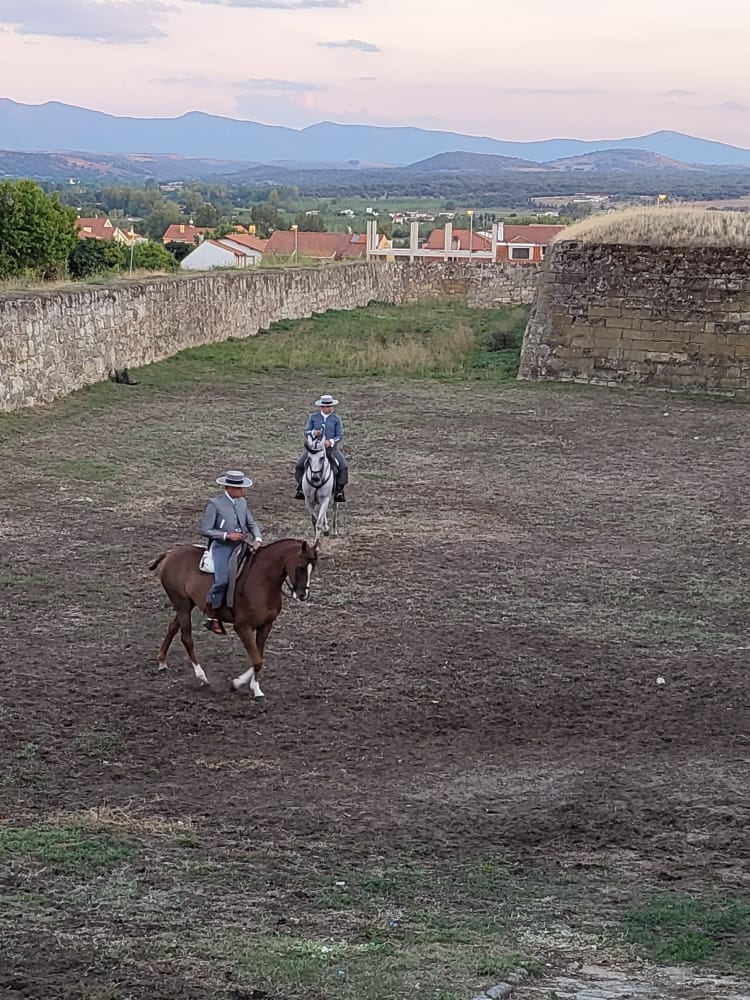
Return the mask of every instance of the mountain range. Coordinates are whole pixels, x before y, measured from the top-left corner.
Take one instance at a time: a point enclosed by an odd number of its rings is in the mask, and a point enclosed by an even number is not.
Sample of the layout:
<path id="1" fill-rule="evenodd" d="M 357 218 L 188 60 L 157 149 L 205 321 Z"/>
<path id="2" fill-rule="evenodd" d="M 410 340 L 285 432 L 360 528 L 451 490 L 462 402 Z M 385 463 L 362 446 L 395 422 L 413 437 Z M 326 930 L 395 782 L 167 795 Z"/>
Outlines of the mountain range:
<path id="1" fill-rule="evenodd" d="M 568 173 L 615 177 L 619 175 L 646 176 L 662 173 L 713 176 L 716 170 L 731 170 L 744 175 L 745 171 L 738 167 L 723 168 L 689 165 L 641 150 L 616 149 L 599 151 L 542 163 L 511 157 L 455 151 L 436 155 L 403 167 L 380 167 L 285 161 L 259 163 L 153 154 L 93 153 L 74 151 L 52 152 L 28 152 L 0 150 L 0 178 L 32 178 L 56 183 L 74 180 L 78 182 L 143 183 L 152 177 L 160 182 L 226 179 L 230 182 L 292 184 L 315 175 L 328 177 L 340 183 L 348 175 L 395 180 L 472 175 L 485 179 L 527 175 L 547 178 Z"/>
<path id="2" fill-rule="evenodd" d="M 81 153 L 163 155 L 215 161 L 235 161 L 237 170 L 252 164 L 287 163 L 298 167 L 303 163 L 342 167 L 402 166 L 456 151 L 526 160 L 525 169 L 566 158 L 584 156 L 604 150 L 638 150 L 690 165 L 750 166 L 750 149 L 664 130 L 641 136 L 595 141 L 564 139 L 518 142 L 420 128 L 338 124 L 325 121 L 299 130 L 195 112 L 172 118 L 121 117 L 56 102 L 32 106 L 0 98 L 0 149 L 12 152 L 57 152 L 75 150 Z M 217 172 L 230 172 L 223 163 Z"/>

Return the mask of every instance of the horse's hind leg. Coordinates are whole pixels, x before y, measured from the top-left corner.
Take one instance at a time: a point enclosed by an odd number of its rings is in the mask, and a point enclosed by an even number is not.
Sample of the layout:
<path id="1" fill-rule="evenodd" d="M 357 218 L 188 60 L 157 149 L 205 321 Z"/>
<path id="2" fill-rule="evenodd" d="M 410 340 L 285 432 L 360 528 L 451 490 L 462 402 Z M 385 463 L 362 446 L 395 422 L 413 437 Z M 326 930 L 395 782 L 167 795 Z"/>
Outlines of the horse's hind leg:
<path id="1" fill-rule="evenodd" d="M 176 614 L 170 622 L 163 642 L 161 646 L 157 657 L 158 671 L 164 671 L 168 669 L 167 658 L 168 651 L 174 638 L 180 627 L 178 616 Z"/>
<path id="2" fill-rule="evenodd" d="M 252 626 L 246 625 L 239 628 L 235 625 L 235 631 L 241 640 L 251 661 L 252 667 L 230 682 L 233 690 L 238 690 L 244 685 L 249 683 L 256 702 L 261 704 L 265 701 L 265 697 L 261 689 L 257 679 L 263 667 L 263 656 L 258 641 L 264 645 L 270 627 L 262 627 L 258 629 L 258 635 L 256 639 L 256 631 Z"/>
<path id="3" fill-rule="evenodd" d="M 177 613 L 177 618 L 181 634 L 181 639 L 190 659 L 196 677 L 201 685 L 208 685 L 208 679 L 202 667 L 198 661 L 192 634 L 192 629 L 191 614 L 193 606 L 192 601 L 188 605 L 180 608 Z"/>

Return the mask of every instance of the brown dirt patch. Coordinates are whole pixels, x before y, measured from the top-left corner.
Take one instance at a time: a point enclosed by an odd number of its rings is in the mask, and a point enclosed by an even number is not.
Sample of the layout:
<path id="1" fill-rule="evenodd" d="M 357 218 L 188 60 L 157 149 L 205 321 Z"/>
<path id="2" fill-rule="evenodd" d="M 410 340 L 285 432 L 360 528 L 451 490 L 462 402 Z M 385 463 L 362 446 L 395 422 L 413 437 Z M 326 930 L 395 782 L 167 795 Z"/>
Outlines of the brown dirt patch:
<path id="1" fill-rule="evenodd" d="M 89 407 L 85 397 L 0 424 L 2 566 L 0 748 L 5 765 L 0 800 L 2 816 L 17 823 L 108 806 L 170 821 L 186 816 L 210 843 L 329 845 L 344 865 L 355 866 L 376 855 L 452 860 L 500 851 L 526 862 L 594 851 L 657 875 L 712 871 L 734 884 L 748 860 L 747 529 L 747 407 L 658 396 L 528 387 L 364 382 L 337 385 L 354 474 L 341 539 L 328 542 L 309 607 L 287 604 L 269 642 L 264 686 L 270 710 L 261 716 L 250 700 L 223 690 L 245 661 L 238 642 L 197 634 L 198 646 L 212 689 L 198 691 L 180 646 L 173 647 L 169 676 L 157 676 L 154 659 L 167 621 L 166 600 L 145 565 L 165 545 L 192 540 L 214 476 L 227 466 L 250 469 L 256 480 L 251 503 L 269 539 L 307 532 L 289 482 L 302 419 L 319 386 L 311 376 L 266 376 L 244 386 L 201 384 L 153 392 L 149 384 L 104 388 Z M 160 991 L 134 996 L 199 996 L 163 972 Z M 80 965 L 64 969 L 58 954 L 53 979 L 65 983 Z"/>

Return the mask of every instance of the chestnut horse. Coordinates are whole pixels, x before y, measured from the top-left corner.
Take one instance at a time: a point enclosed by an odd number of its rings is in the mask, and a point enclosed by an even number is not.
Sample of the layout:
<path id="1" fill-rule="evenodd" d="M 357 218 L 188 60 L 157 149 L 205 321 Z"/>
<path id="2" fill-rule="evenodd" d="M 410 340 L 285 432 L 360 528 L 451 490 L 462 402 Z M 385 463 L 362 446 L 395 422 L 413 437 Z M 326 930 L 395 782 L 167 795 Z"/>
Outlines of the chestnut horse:
<path id="1" fill-rule="evenodd" d="M 256 702 L 263 703 L 264 696 L 257 679 L 263 668 L 264 647 L 271 629 L 282 608 L 282 588 L 286 580 L 294 598 L 303 601 L 308 600 L 311 576 L 318 557 L 317 548 L 302 540 L 287 538 L 263 546 L 245 564 L 236 581 L 233 612 L 223 606 L 219 614 L 221 619 L 232 623 L 250 658 L 252 667 L 231 682 L 231 689 L 236 690 L 249 682 Z M 205 610 L 207 596 L 213 576 L 198 570 L 203 551 L 202 546 L 181 544 L 160 555 L 149 564 L 149 570 L 159 569 L 159 578 L 176 612 L 158 654 L 159 671 L 167 669 L 167 652 L 178 630 L 200 684 L 209 684 L 206 675 L 197 659 L 192 634 L 191 613 L 195 606 Z"/>

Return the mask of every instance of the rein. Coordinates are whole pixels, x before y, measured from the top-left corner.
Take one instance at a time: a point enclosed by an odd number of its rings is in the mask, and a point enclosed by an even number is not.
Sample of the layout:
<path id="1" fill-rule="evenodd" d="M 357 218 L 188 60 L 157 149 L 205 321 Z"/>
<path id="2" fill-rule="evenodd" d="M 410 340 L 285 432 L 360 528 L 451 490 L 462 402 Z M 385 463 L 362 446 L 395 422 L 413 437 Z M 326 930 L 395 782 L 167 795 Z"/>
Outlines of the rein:
<path id="1" fill-rule="evenodd" d="M 333 466 L 329 459 L 325 450 L 323 452 L 323 468 L 327 467 L 327 473 L 323 479 L 321 470 L 311 475 L 311 469 L 309 463 L 306 465 L 305 474 L 306 480 L 315 492 L 315 499 L 316 501 L 318 492 L 329 482 L 333 475 Z M 309 449 L 306 445 L 309 454 L 315 454 L 316 452 Z"/>
<path id="2" fill-rule="evenodd" d="M 245 579 L 253 565 L 258 554 L 263 549 L 254 550 L 248 545 L 249 553 L 240 573 L 237 578 L 236 584 L 238 588 L 241 580 L 244 589 Z M 294 588 L 285 572 L 281 587 L 283 593 L 284 590 L 288 596 L 296 600 Z"/>

